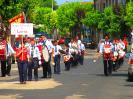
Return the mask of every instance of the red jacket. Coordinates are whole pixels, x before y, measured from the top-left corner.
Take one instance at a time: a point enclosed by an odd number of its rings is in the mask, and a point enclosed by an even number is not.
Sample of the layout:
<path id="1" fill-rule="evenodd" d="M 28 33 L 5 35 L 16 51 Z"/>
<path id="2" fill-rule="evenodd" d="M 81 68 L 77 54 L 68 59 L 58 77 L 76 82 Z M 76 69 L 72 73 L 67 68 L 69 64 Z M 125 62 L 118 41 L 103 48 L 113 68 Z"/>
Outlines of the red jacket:
<path id="1" fill-rule="evenodd" d="M 28 59 L 28 51 L 26 47 L 22 47 L 24 48 L 19 48 L 16 52 L 16 57 L 21 61 L 27 61 Z"/>
<path id="2" fill-rule="evenodd" d="M 123 42 L 127 48 L 128 43 L 129 42 L 125 39 L 124 38 Z"/>
<path id="3" fill-rule="evenodd" d="M 7 44 L 5 40 L 4 40 L 0 42 L 0 59 L 2 60 L 6 60 L 6 44 Z"/>

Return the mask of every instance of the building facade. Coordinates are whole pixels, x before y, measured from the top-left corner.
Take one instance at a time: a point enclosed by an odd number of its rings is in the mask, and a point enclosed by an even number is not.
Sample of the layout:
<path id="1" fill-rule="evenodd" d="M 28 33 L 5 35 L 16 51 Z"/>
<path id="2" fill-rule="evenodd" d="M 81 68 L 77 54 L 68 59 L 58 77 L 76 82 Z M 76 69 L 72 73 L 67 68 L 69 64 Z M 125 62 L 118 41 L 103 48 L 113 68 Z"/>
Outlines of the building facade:
<path id="1" fill-rule="evenodd" d="M 127 5 L 125 4 L 131 0 L 94 0 L 94 6 L 96 10 L 103 11 L 104 9 L 105 8 L 112 5 L 112 6 L 125 5 Z"/>

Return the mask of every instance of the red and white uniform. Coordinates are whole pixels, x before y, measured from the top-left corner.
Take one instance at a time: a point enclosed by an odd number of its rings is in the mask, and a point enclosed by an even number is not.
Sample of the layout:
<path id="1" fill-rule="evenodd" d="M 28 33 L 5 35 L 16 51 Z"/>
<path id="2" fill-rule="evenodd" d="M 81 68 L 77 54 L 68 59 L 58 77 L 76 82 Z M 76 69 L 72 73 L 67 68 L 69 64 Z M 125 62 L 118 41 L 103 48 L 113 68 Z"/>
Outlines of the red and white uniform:
<path id="1" fill-rule="evenodd" d="M 113 48 L 113 44 L 111 42 L 107 41 L 106 41 L 100 45 L 100 53 L 104 55 L 103 56 L 104 60 L 111 60 L 112 58 L 112 56 L 113 52 L 112 54 Z"/>
<path id="2" fill-rule="evenodd" d="M 6 60 L 6 45 L 7 47 L 6 43 L 7 44 L 5 40 L 4 40 L 0 42 L 0 60 Z"/>
<path id="3" fill-rule="evenodd" d="M 29 52 L 27 48 L 25 47 L 22 48 L 22 47 L 18 49 L 17 50 L 16 55 L 19 60 L 22 61 L 27 61 L 28 59 L 29 53 L 27 52 Z"/>

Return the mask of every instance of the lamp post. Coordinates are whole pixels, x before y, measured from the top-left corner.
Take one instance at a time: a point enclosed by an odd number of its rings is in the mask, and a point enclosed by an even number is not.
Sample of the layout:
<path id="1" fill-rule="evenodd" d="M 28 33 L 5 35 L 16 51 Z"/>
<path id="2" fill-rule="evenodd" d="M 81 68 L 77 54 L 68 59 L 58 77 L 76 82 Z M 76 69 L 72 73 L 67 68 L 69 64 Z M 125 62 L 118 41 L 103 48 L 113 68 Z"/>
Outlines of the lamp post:
<path id="1" fill-rule="evenodd" d="M 53 5 L 54 1 L 52 0 L 52 12 L 53 10 Z"/>

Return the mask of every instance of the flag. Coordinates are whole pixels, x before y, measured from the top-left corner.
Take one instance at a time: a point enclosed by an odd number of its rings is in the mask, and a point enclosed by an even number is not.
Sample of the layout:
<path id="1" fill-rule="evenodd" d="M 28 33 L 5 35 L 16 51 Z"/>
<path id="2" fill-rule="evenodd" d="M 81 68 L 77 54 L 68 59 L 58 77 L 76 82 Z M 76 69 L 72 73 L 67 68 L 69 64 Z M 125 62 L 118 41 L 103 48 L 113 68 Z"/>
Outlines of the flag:
<path id="1" fill-rule="evenodd" d="M 23 12 L 19 14 L 9 20 L 10 25 L 12 23 L 24 23 L 25 19 L 25 17 L 24 12 Z"/>

